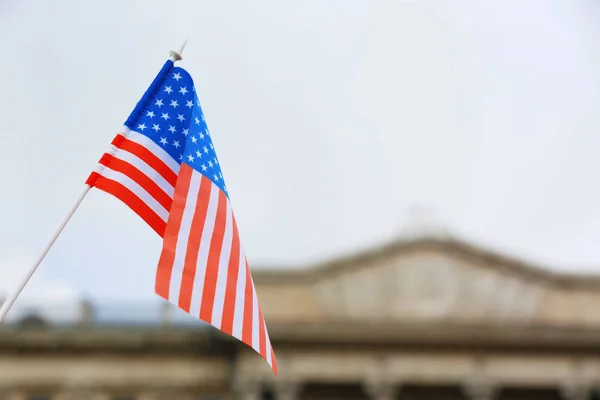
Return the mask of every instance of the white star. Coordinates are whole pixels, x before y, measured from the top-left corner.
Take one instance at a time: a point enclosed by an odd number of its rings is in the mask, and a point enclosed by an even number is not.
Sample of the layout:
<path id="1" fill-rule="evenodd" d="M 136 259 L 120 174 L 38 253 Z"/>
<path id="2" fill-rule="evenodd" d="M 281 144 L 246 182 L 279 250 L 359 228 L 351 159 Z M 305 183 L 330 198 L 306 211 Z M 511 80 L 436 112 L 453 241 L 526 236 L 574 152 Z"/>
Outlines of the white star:
<path id="1" fill-rule="evenodd" d="M 222 178 L 223 176 L 221 172 L 219 172 L 219 177 Z"/>
<path id="2" fill-rule="evenodd" d="M 218 160 L 215 158 L 213 158 L 214 163 L 217 164 L 218 164 Z"/>
<path id="3" fill-rule="evenodd" d="M 193 106 L 193 102 L 188 100 L 186 104 L 187 107 L 192 108 Z"/>
<path id="4" fill-rule="evenodd" d="M 160 143 L 164 145 L 168 144 L 167 143 L 167 142 L 166 138 L 161 137 L 160 139 Z"/>
<path id="5" fill-rule="evenodd" d="M 180 162 L 183 158 L 183 154 L 179 154 L 178 160 L 179 158 Z"/>
<path id="6" fill-rule="evenodd" d="M 169 95 L 172 91 L 172 90 L 171 86 L 166 86 L 168 87 L 165 87 L 164 91 L 168 93 Z"/>
<path id="7" fill-rule="evenodd" d="M 146 129 L 145 123 L 144 125 L 143 123 L 138 125 L 138 130 L 139 128 L 142 132 L 145 128 Z"/>
<path id="8" fill-rule="evenodd" d="M 183 122 L 185 120 L 185 116 L 184 118 L 183 114 L 178 114 L 178 115 L 177 119 L 181 122 Z"/>
<path id="9" fill-rule="evenodd" d="M 197 141 L 196 137 L 194 136 L 193 135 L 191 139 L 192 143 L 196 143 Z"/>
<path id="10" fill-rule="evenodd" d="M 177 140 L 173 142 L 173 145 L 175 148 L 179 148 L 181 146 L 179 142 L 179 140 L 178 142 Z"/>
<path id="11" fill-rule="evenodd" d="M 223 189 L 227 194 L 227 189 L 224 185 L 223 188 Z"/>
<path id="12" fill-rule="evenodd" d="M 210 136 L 210 131 L 209 133 L 208 127 L 205 131 L 207 136 Z"/>
<path id="13" fill-rule="evenodd" d="M 171 133 L 175 133 L 176 132 L 175 127 L 176 126 L 169 126 L 169 129 L 168 129 Z"/>
<path id="14" fill-rule="evenodd" d="M 188 156 L 188 160 L 191 162 L 195 161 L 194 160 L 194 159 L 193 155 L 189 154 Z"/>
<path id="15" fill-rule="evenodd" d="M 147 116 L 151 118 L 153 118 L 155 115 L 153 111 L 148 111 L 146 115 Z"/>
<path id="16" fill-rule="evenodd" d="M 167 114 L 169 113 L 162 113 L 161 119 L 162 118 L 166 120 L 167 120 L 171 117 Z"/>
<path id="17" fill-rule="evenodd" d="M 187 136 L 189 132 L 189 129 L 185 129 L 181 132 L 186 136 Z"/>
<path id="18" fill-rule="evenodd" d="M 176 100 L 172 100 L 170 105 L 175 108 L 176 107 L 178 107 L 178 102 Z"/>
<path id="19" fill-rule="evenodd" d="M 218 182 L 219 181 L 219 177 L 215 174 L 216 175 L 213 175 L 214 180 Z"/>
<path id="20" fill-rule="evenodd" d="M 156 131 L 154 132 L 157 132 L 161 129 L 158 124 L 153 124 L 153 125 L 152 129 Z"/>
<path id="21" fill-rule="evenodd" d="M 209 145 L 212 151 L 214 148 L 212 143 L 211 143 L 209 143 Z"/>
<path id="22" fill-rule="evenodd" d="M 177 82 L 180 78 L 181 80 L 181 77 L 180 72 L 179 74 L 178 72 L 174 74 L 173 79 L 175 79 Z"/>
<path id="23" fill-rule="evenodd" d="M 200 151 L 196 150 L 196 152 L 195 152 L 197 157 L 201 158 L 202 157 L 202 153 Z"/>
<path id="24" fill-rule="evenodd" d="M 161 107 L 164 105 L 161 99 L 157 99 L 155 103 L 156 106 Z"/>
<path id="25" fill-rule="evenodd" d="M 200 124 L 200 120 L 196 117 L 195 118 L 195 123 L 199 125 Z"/>
<path id="26" fill-rule="evenodd" d="M 213 165 L 213 164 L 210 160 L 208 163 L 209 167 L 211 167 L 212 169 Z"/>
<path id="27" fill-rule="evenodd" d="M 201 139 L 204 139 L 205 135 L 201 132 L 200 131 L 199 136 Z"/>
<path id="28" fill-rule="evenodd" d="M 204 153 L 208 153 L 209 150 L 208 149 L 206 146 L 203 147 Z"/>
<path id="29" fill-rule="evenodd" d="M 181 87 L 179 91 L 179 93 L 183 94 L 184 95 L 189 91 L 185 88 L 187 87 Z"/>
<path id="30" fill-rule="evenodd" d="M 202 121 L 205 121 L 205 118 L 203 113 L 201 116 L 202 117 Z M 198 105 L 200 105 L 199 103 Z"/>
<path id="31" fill-rule="evenodd" d="M 207 169 L 206 165 L 204 164 L 202 164 L 201 169 L 202 167 L 202 171 L 206 171 Z"/>

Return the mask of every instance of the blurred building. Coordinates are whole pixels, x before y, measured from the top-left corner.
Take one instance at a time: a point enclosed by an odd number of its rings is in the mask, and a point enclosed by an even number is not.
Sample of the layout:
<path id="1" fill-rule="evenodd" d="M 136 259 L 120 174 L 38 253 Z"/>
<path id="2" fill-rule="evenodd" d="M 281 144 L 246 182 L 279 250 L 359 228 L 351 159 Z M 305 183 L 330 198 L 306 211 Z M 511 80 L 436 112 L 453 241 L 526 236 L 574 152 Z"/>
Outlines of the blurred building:
<path id="1" fill-rule="evenodd" d="M 350 400 L 433 399 L 455 400 L 542 399 L 580 400 L 597 398 L 596 389 L 600 387 L 600 276 L 574 276 L 557 274 L 453 239 L 418 239 L 393 243 L 367 252 L 303 270 L 256 271 L 254 277 L 277 357 L 280 373 L 276 379 L 260 356 L 210 327 L 176 323 L 167 308 L 158 324 L 99 323 L 92 305 L 83 303 L 78 323 L 53 325 L 33 315 L 0 330 L 0 400 L 88 399 L 93 400 L 210 400 L 242 399 L 305 400 L 346 399 Z"/>

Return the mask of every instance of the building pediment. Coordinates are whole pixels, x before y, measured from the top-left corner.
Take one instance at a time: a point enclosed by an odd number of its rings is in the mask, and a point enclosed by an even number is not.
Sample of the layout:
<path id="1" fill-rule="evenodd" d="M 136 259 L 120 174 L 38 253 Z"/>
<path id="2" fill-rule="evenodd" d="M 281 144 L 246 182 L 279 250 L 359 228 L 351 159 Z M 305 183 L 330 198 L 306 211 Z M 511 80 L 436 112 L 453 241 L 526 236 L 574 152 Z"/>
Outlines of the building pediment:
<path id="1" fill-rule="evenodd" d="M 424 239 L 407 242 L 401 242 L 301 271 L 259 272 L 255 274 L 260 299 L 268 320 L 305 321 L 309 320 L 332 321 L 344 320 L 416 322 L 446 320 L 485 323 L 501 322 L 566 324 L 587 325 L 600 323 L 600 280 L 596 277 L 583 277 L 559 275 L 546 270 L 495 254 L 455 240 Z"/>
<path id="2" fill-rule="evenodd" d="M 535 312 L 544 293 L 544 285 L 537 281 L 513 274 L 480 267 L 466 260 L 439 251 L 421 250 L 376 261 L 368 265 L 319 277 L 313 285 L 320 306 L 328 318 L 348 317 L 369 320 L 405 320 L 458 319 L 531 319 Z"/>

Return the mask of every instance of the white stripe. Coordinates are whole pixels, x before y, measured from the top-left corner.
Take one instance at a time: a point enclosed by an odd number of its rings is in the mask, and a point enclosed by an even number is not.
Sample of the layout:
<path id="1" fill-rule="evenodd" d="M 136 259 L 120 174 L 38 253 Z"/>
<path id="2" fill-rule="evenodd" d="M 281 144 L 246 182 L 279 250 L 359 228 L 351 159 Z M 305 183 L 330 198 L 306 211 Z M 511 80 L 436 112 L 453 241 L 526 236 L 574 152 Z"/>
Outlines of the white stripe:
<path id="1" fill-rule="evenodd" d="M 268 364 L 272 367 L 272 359 L 271 344 L 267 329 L 266 322 L 263 314 L 263 321 L 265 334 L 266 340 L 266 359 Z"/>
<path id="2" fill-rule="evenodd" d="M 172 199 L 174 195 L 174 186 L 169 183 L 162 175 L 140 158 L 132 153 L 121 149 L 117 149 L 115 146 L 111 145 L 111 149 L 107 153 L 111 154 L 112 152 L 113 157 L 119 159 L 128 163 L 147 176 L 161 188 Z"/>
<path id="3" fill-rule="evenodd" d="M 257 296 L 252 279 L 251 275 L 249 275 L 248 278 L 251 282 L 252 286 L 253 304 L 252 317 L 252 346 L 256 351 L 260 353 L 260 346 L 259 333 L 260 329 L 258 306 L 258 301 Z"/>
<path id="4" fill-rule="evenodd" d="M 166 164 L 172 171 L 178 174 L 180 169 L 180 164 L 162 148 L 146 136 L 142 134 L 135 131 L 131 131 L 125 135 L 126 138 L 145 147 Z"/>
<path id="5" fill-rule="evenodd" d="M 132 192 L 151 209 L 162 219 L 166 222 L 170 212 L 167 210 L 150 195 L 147 191 L 125 174 L 113 170 L 105 166 L 101 171 L 101 175 L 106 178 L 120 183 Z"/>
<path id="6" fill-rule="evenodd" d="M 190 314 L 196 317 L 199 317 L 200 310 L 203 293 L 206 271 L 208 255 L 210 250 L 210 245 L 214 228 L 218 205 L 219 195 L 220 189 L 211 182 L 210 189 L 210 195 L 207 207 L 207 212 L 200 243 L 196 267 L 196 271 L 192 293 L 190 309 Z M 193 174 L 202 175 L 194 171 Z"/>
<path id="7" fill-rule="evenodd" d="M 233 218 L 231 205 L 229 201 L 227 201 L 226 223 L 225 228 L 218 269 L 215 294 L 213 306 L 212 323 L 216 328 L 221 329 L 222 320 L 227 282 L 227 274 L 231 251 L 233 235 Z"/>
<path id="8" fill-rule="evenodd" d="M 239 266 L 236 290 L 236 294 L 232 332 L 232 336 L 242 341 L 242 339 L 244 316 L 245 296 L 246 274 L 245 256 L 241 245 L 240 243 Z"/>
<path id="9" fill-rule="evenodd" d="M 175 304 L 179 304 L 179 295 L 181 287 L 184 267 L 191 228 L 192 223 L 196 207 L 198 193 L 200 189 L 201 175 L 192 173 L 191 179 L 182 216 L 181 224 L 177 239 L 174 261 L 169 290 L 169 300 Z"/>

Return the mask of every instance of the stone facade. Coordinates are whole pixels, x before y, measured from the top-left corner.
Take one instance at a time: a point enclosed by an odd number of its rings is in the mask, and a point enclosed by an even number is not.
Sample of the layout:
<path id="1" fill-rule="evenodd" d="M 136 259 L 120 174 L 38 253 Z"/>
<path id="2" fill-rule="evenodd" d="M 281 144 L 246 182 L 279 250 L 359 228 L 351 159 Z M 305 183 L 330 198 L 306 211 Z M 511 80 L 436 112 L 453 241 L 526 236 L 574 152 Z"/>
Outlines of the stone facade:
<path id="1" fill-rule="evenodd" d="M 275 379 L 265 362 L 249 349 L 210 328 L 191 329 L 171 324 L 168 315 L 154 327 L 102 327 L 83 317 L 80 325 L 64 328 L 6 328 L 0 332 L 0 400 L 61 399 L 232 400 L 419 399 L 440 398 L 449 400 L 548 399 L 582 400 L 595 398 L 600 384 L 600 277 L 559 275 L 452 239 L 422 239 L 390 244 L 384 247 L 304 270 L 257 271 L 253 275 L 278 361 L 280 375 Z M 90 315 L 88 303 L 84 315 Z"/>

